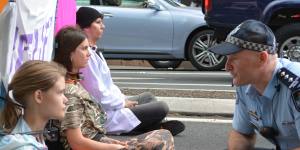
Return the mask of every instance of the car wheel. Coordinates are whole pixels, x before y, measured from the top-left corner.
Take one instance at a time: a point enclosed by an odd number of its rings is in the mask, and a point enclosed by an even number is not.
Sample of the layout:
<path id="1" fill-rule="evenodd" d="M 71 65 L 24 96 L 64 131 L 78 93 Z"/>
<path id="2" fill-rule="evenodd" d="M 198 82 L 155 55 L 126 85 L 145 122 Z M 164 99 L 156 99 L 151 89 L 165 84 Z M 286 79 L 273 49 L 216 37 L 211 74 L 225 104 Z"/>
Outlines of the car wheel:
<path id="1" fill-rule="evenodd" d="M 189 59 L 193 65 L 193 66 L 199 70 L 210 71 L 220 70 L 223 69 L 226 62 L 226 57 L 221 55 L 216 54 L 209 51 L 208 52 L 208 48 L 218 43 L 216 41 L 213 37 L 214 31 L 210 29 L 206 30 L 204 30 L 197 33 L 191 38 L 188 48 L 188 55 Z"/>
<path id="2" fill-rule="evenodd" d="M 175 69 L 176 68 L 180 65 L 182 61 L 178 60 L 180 61 L 148 61 L 152 67 L 157 68 L 157 69 L 160 68 L 171 68 Z"/>
<path id="3" fill-rule="evenodd" d="M 300 46 L 300 27 L 299 29 L 300 23 L 295 23 L 293 24 L 286 25 L 280 28 L 276 31 L 276 35 L 277 41 L 279 44 L 279 48 L 278 53 L 280 57 L 288 58 L 289 59 L 293 61 L 300 61 L 300 49 L 294 47 Z"/>

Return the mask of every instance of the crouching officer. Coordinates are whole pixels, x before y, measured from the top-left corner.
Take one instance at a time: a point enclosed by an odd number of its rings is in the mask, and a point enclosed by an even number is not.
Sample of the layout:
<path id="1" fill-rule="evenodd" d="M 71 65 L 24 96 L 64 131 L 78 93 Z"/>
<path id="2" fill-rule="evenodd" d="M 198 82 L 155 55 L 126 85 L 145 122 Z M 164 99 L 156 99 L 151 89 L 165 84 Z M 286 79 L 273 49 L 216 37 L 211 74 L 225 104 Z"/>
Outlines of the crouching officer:
<path id="1" fill-rule="evenodd" d="M 300 71 L 300 63 L 290 61 L 286 59 L 277 58 L 276 49 L 276 42 L 275 37 L 270 28 L 258 21 L 254 20 L 246 20 L 229 33 L 225 42 L 216 46 L 211 48 L 210 51 L 222 55 L 227 55 L 226 70 L 233 76 L 233 83 L 236 87 L 237 98 L 233 120 L 233 129 L 229 135 L 228 148 L 242 150 L 252 149 L 255 144 L 256 137 L 255 133 L 259 133 L 270 141 L 276 145 L 276 149 L 300 149 L 300 100 L 298 90 Z"/>

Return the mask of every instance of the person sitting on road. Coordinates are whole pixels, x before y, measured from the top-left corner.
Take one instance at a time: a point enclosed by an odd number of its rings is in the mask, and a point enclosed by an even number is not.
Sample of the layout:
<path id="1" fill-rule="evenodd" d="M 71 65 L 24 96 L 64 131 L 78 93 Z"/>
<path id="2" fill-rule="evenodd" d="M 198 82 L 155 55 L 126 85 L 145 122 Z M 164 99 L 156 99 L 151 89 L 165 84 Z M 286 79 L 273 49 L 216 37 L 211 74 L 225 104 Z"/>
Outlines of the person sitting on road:
<path id="1" fill-rule="evenodd" d="M 101 104 L 102 108 L 107 114 L 108 119 L 105 124 L 106 133 L 119 135 L 120 133 L 133 134 L 143 133 L 155 129 L 159 126 L 170 131 L 172 135 L 176 135 L 183 131 L 185 127 L 183 123 L 175 120 L 162 122 L 170 110 L 165 102 L 157 101 L 154 95 L 148 92 L 143 93 L 132 97 L 127 98 L 114 83 L 111 77 L 110 70 L 101 52 L 97 48 L 96 42 L 102 35 L 105 27 L 103 23 L 103 15 L 93 8 L 85 7 L 80 7 L 76 14 L 76 22 L 88 37 L 89 45 L 92 50 L 90 50 L 91 58 L 88 63 L 88 66 L 82 69 L 81 70 L 85 79 L 81 81 L 84 88 L 95 98 L 97 103 Z"/>
<path id="2" fill-rule="evenodd" d="M 6 150 L 11 149 L 26 150 L 30 149 L 33 150 L 47 149 L 43 136 L 45 126 L 49 119 L 63 119 L 64 115 L 65 105 L 67 99 L 64 94 L 65 84 L 65 78 L 66 72 L 65 68 L 57 64 L 58 63 L 36 60 L 30 60 L 21 65 L 21 66 L 14 75 L 11 82 L 8 86 L 8 94 L 6 100 L 4 109 L 1 113 L 0 124 L 1 128 L 0 137 L 0 149 Z"/>
<path id="3" fill-rule="evenodd" d="M 84 33 L 80 30 L 73 27 L 65 27 L 59 31 L 55 39 L 56 46 L 54 60 L 67 68 L 66 85 L 65 95 L 66 95 L 68 99 L 65 117 L 60 125 L 61 138 L 60 140 L 63 144 L 65 149 L 86 149 L 90 150 L 97 149 L 107 149 L 112 150 L 119 149 L 142 150 L 140 149 L 151 150 L 174 150 L 174 142 L 173 137 L 169 131 L 162 129 L 143 134 L 124 142 L 106 137 L 105 134 L 104 124 L 106 121 L 106 115 L 100 105 L 96 103 L 92 96 L 83 88 L 79 81 L 81 78 L 80 69 L 86 67 L 90 58 L 89 45 L 88 41 Z"/>
<path id="4" fill-rule="evenodd" d="M 233 129 L 229 135 L 228 146 L 228 150 L 244 150 L 253 149 L 256 138 L 256 133 L 260 133 L 264 137 L 276 145 L 276 149 L 300 149 L 300 97 L 299 90 L 300 63 L 296 62 L 292 62 L 283 58 L 277 58 L 276 49 L 276 39 L 271 29 L 266 25 L 259 21 L 253 20 L 246 20 L 239 25 L 229 33 L 225 42 L 209 49 L 210 51 L 222 55 L 227 55 L 227 61 L 225 67 L 227 71 L 229 71 L 233 78 L 233 83 L 236 87 L 237 96 L 233 120 Z"/>

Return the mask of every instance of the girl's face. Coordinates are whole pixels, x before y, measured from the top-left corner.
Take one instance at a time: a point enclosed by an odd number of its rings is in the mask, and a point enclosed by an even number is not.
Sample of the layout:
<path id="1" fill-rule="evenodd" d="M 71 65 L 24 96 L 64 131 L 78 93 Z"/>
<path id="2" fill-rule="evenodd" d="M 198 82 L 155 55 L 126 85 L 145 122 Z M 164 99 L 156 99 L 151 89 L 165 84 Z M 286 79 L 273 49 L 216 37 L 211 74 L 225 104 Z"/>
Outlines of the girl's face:
<path id="1" fill-rule="evenodd" d="M 70 58 L 71 56 L 72 68 L 72 69 L 79 70 L 81 68 L 83 68 L 87 66 L 90 55 L 88 48 L 89 48 L 89 44 L 87 39 L 86 39 L 75 49 L 76 50 L 72 52 Z"/>
<path id="2" fill-rule="evenodd" d="M 60 76 L 56 82 L 53 87 L 52 87 L 46 91 L 42 91 L 41 94 L 41 96 L 42 102 L 40 106 L 40 110 L 43 112 L 43 116 L 48 117 L 45 119 L 59 119 L 59 120 L 63 119 L 65 112 L 65 110 L 67 99 L 64 94 L 65 86 L 65 78 L 61 76 Z"/>

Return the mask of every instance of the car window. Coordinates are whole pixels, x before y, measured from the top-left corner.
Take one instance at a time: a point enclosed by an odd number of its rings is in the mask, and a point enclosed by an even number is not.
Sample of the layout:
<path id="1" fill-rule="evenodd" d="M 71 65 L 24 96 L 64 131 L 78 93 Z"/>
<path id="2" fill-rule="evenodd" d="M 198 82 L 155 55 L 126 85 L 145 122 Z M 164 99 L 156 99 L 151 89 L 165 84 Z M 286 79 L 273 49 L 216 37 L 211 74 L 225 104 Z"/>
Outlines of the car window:
<path id="1" fill-rule="evenodd" d="M 146 6 L 145 4 L 146 0 L 122 0 L 122 5 L 120 6 L 125 7 L 129 7 L 142 8 Z"/>
<path id="2" fill-rule="evenodd" d="M 141 8 L 146 7 L 146 1 L 148 0 L 76 0 L 78 6 L 96 5 L 108 6 L 123 7 L 137 8 Z"/>
<path id="3" fill-rule="evenodd" d="M 77 5 L 79 6 L 83 6 L 90 5 L 90 0 L 76 0 Z"/>
<path id="4" fill-rule="evenodd" d="M 166 2 L 175 7 L 185 7 L 187 6 L 175 0 L 165 0 Z"/>

